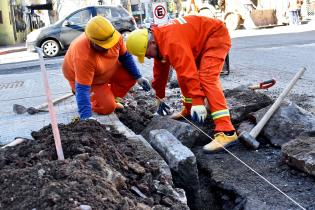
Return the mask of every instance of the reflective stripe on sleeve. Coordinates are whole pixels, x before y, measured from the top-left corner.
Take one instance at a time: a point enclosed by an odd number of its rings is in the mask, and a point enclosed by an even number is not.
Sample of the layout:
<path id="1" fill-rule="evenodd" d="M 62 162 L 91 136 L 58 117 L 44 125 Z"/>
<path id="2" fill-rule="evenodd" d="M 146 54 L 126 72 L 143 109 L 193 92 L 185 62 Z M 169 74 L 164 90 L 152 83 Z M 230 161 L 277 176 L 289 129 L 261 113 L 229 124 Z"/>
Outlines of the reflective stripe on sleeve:
<path id="1" fill-rule="evenodd" d="M 185 19 L 182 17 L 178 17 L 177 19 L 180 24 L 184 24 L 187 23 Z"/>

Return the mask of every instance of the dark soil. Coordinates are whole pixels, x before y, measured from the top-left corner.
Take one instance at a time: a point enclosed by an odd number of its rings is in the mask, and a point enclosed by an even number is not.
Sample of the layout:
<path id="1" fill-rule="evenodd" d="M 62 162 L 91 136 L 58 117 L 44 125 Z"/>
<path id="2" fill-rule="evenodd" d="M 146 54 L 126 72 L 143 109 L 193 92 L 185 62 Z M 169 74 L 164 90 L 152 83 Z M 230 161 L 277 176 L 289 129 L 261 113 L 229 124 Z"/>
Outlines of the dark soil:
<path id="1" fill-rule="evenodd" d="M 102 125 L 93 120 L 89 120 L 59 126 L 65 160 L 59 161 L 56 154 L 51 126 L 47 126 L 36 132 L 31 133 L 34 139 L 11 148 L 9 147 L 0 151 L 0 209 L 76 209 L 81 205 L 88 205 L 95 209 L 138 209 L 155 206 L 157 210 L 169 207 L 173 209 L 182 209 L 182 204 L 178 201 L 169 196 L 157 191 L 153 184 L 154 179 L 165 184 L 165 178 L 160 175 L 155 155 L 144 152 L 143 145 L 128 141 L 125 137 L 109 126 Z"/>
<path id="2" fill-rule="evenodd" d="M 156 109 L 156 103 L 153 95 L 147 95 L 143 92 L 139 92 L 137 93 L 132 93 L 128 95 L 124 101 L 124 106 L 126 107 L 122 110 L 116 111 L 116 114 L 121 122 L 126 125 L 137 134 L 140 134 L 142 130 L 143 130 L 153 117 L 154 114 Z"/>
<path id="3" fill-rule="evenodd" d="M 221 205 L 221 209 L 247 209 L 299 209 L 299 207 L 270 185 L 247 168 L 233 157 L 225 152 L 221 152 L 213 154 L 203 154 L 200 147 L 195 147 L 193 151 L 197 157 L 200 175 L 200 180 L 207 178 L 211 174 L 211 182 L 208 186 L 208 189 L 215 194 L 216 199 Z M 289 167 L 282 158 L 281 150 L 267 145 L 261 148 L 257 151 L 246 150 L 242 144 L 238 144 L 228 150 L 230 151 L 279 188 L 285 193 L 307 209 L 315 209 L 315 200 L 312 198 L 315 193 L 315 179 L 304 173 Z"/>
<path id="4" fill-rule="evenodd" d="M 205 205 L 203 209 L 299 209 L 294 203 L 273 188 L 267 183 L 244 166 L 229 154 L 223 152 L 216 154 L 203 154 L 199 144 L 192 149 L 197 158 L 199 170 L 199 177 L 201 185 L 201 189 L 202 200 Z M 314 178 L 310 177 L 306 174 L 298 171 L 287 166 L 283 161 L 280 149 L 269 146 L 268 141 L 260 138 L 261 146 L 258 152 L 245 149 L 243 145 L 238 144 L 229 150 L 235 154 L 247 163 L 290 196 L 308 209 L 315 209 L 315 203 L 313 197 L 315 191 Z M 177 88 L 172 90 L 170 95 L 166 101 L 174 110 L 180 110 L 180 93 Z M 213 123 L 207 119 L 207 124 L 199 127 L 207 133 L 212 135 Z M 148 120 L 138 111 L 136 107 L 128 111 L 130 115 L 142 117 L 142 121 Z M 138 133 L 146 125 L 144 124 L 135 131 L 131 124 L 123 120 L 124 116 L 120 115 L 120 119 L 130 128 Z M 227 96 L 233 94 L 233 91 L 224 91 Z M 143 100 L 149 104 L 150 97 Z M 233 122 L 237 129 L 239 122 Z M 211 199 L 215 196 L 215 203 Z M 146 103 L 140 108 L 146 107 Z M 307 102 L 307 97 L 299 96 L 306 99 Z M 132 98 L 127 99 L 132 101 Z M 204 144 L 204 141 L 199 141 Z"/>

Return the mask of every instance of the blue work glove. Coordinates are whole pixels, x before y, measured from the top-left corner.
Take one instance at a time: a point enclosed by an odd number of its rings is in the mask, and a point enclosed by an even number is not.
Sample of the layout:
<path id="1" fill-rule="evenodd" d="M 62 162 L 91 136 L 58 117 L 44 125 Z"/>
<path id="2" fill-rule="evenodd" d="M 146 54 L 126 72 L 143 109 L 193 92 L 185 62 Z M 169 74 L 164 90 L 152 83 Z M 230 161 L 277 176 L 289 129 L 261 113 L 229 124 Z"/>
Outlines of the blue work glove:
<path id="1" fill-rule="evenodd" d="M 191 116 L 192 120 L 198 123 L 203 123 L 207 116 L 207 111 L 204 105 L 194 105 L 196 106 L 192 106 L 191 111 Z"/>
<path id="2" fill-rule="evenodd" d="M 168 115 L 172 112 L 170 112 L 170 107 L 165 103 L 163 99 L 157 99 L 157 104 L 158 108 L 157 113 L 162 116 L 167 115 Z"/>
<path id="3" fill-rule="evenodd" d="M 149 91 L 151 90 L 151 86 L 149 82 L 146 78 L 142 77 L 138 78 L 140 79 L 137 79 L 138 84 L 142 87 L 144 91 Z"/>
<path id="4" fill-rule="evenodd" d="M 76 99 L 78 107 L 78 110 L 80 115 L 80 119 L 84 119 L 88 118 L 92 116 L 92 111 L 90 99 L 91 86 L 87 85 L 83 85 L 76 82 L 75 84 L 76 92 Z"/>

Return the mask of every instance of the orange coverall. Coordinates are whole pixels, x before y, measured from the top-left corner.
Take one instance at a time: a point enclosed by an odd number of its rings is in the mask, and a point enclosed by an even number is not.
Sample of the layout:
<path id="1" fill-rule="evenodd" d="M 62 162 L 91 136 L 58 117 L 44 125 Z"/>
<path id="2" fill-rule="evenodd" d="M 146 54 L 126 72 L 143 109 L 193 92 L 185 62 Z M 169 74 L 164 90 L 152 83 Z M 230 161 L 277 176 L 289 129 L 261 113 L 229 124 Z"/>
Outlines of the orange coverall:
<path id="1" fill-rule="evenodd" d="M 73 91 L 75 91 L 75 82 L 80 83 L 78 84 L 91 86 L 91 103 L 93 111 L 99 114 L 110 114 L 115 110 L 116 106 L 115 97 L 123 98 L 136 81 L 121 64 L 118 60 L 118 56 L 125 54 L 127 50 L 123 42 L 122 37 L 114 47 L 110 48 L 107 53 L 102 53 L 95 50 L 91 47 L 88 39 L 84 33 L 76 39 L 73 42 L 70 46 L 64 59 L 64 62 L 62 67 L 64 76 L 68 81 Z"/>
<path id="2" fill-rule="evenodd" d="M 214 131 L 231 131 L 236 129 L 232 125 L 227 105 L 220 82 L 220 73 L 223 67 L 225 58 L 231 46 L 231 42 L 228 31 L 223 22 L 218 20 L 200 16 L 194 16 L 193 15 L 178 18 L 165 25 L 152 28 L 153 33 L 161 58 L 154 60 L 154 66 L 153 70 L 154 74 L 152 85 L 156 92 L 157 97 L 161 98 L 165 98 L 165 90 L 171 64 L 177 73 L 178 82 L 184 97 L 183 102 L 189 114 L 192 105 L 203 105 L 206 97 L 208 100 L 212 117 L 216 126 Z"/>

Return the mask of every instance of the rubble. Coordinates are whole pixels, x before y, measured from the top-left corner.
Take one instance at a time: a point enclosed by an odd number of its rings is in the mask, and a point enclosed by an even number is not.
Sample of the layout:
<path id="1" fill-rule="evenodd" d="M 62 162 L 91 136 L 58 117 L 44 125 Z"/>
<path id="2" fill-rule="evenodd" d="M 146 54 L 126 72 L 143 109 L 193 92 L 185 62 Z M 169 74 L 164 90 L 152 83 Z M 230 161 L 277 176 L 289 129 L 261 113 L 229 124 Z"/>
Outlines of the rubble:
<path id="1" fill-rule="evenodd" d="M 177 187 L 183 188 L 186 192 L 188 200 L 188 205 L 193 209 L 201 209 L 198 173 L 196 161 L 196 158 L 192 152 L 186 147 L 168 131 L 164 129 L 154 130 L 150 132 L 148 140 L 155 150 L 163 157 L 170 167 L 173 177 L 174 182 Z"/>
<path id="2" fill-rule="evenodd" d="M 280 147 L 283 144 L 299 136 L 301 133 L 310 131 L 315 130 L 315 116 L 293 103 L 286 102 L 281 104 L 281 105 L 276 111 L 263 128 L 262 132 L 265 138 L 269 140 L 272 145 Z M 257 112 L 252 114 L 252 115 L 257 122 L 262 118 L 264 113 L 268 110 L 269 106 Z"/>
<path id="3" fill-rule="evenodd" d="M 229 154 L 225 152 L 221 152 L 213 154 L 204 154 L 202 151 L 202 146 L 210 141 L 209 137 L 205 143 L 203 134 L 199 139 L 194 140 L 194 145 L 190 148 L 196 157 L 198 169 L 198 175 L 200 186 L 200 192 L 202 207 L 201 209 L 249 209 L 297 209 L 296 205 L 251 171 Z M 284 162 L 280 148 L 273 147 L 262 135 L 257 137 L 260 142 L 264 142 L 257 151 L 249 151 L 244 146 L 239 143 L 228 149 L 234 154 L 260 174 L 266 178 L 307 209 L 315 209 L 315 203 L 311 197 L 315 192 L 315 188 L 313 184 L 314 180 L 305 173 L 291 168 Z M 228 98 L 233 96 L 233 92 L 241 94 L 240 98 L 245 97 L 245 103 L 235 110 L 240 110 L 243 119 L 234 123 L 237 129 L 242 130 L 251 130 L 254 125 L 250 118 L 244 110 L 259 110 L 271 104 L 272 100 L 263 93 L 248 91 L 241 91 L 239 89 L 226 91 Z M 146 135 L 150 130 L 161 129 L 158 125 L 159 121 L 154 121 L 158 117 L 153 117 L 147 125 L 150 129 L 146 127 L 142 127 L 145 139 L 149 141 Z M 161 121 L 165 121 L 163 129 L 167 130 L 174 135 L 176 131 L 171 128 L 176 127 L 178 122 L 170 123 L 166 117 L 159 117 Z M 213 122 L 207 117 L 206 122 L 203 126 L 198 125 L 201 129 L 211 136 L 213 129 Z M 171 99 L 169 105 L 173 106 L 173 108 L 178 109 L 174 101 L 180 101 L 180 97 L 176 89 L 172 89 L 176 92 L 166 99 Z M 129 109 L 130 115 L 141 115 L 135 110 Z M 146 102 L 151 105 L 153 99 L 147 97 Z M 253 97 L 253 95 L 262 94 L 261 96 Z M 251 105 L 252 99 L 256 101 Z M 247 102 L 251 108 L 246 107 Z M 255 107 L 254 104 L 261 104 Z M 190 125 L 186 125 L 188 130 Z M 268 103 L 264 103 L 267 99 Z"/>
<path id="4" fill-rule="evenodd" d="M 195 147 L 193 151 L 197 159 L 200 180 L 209 179 L 209 183 L 200 181 L 200 185 L 212 192 L 215 199 L 211 199 L 214 205 L 219 206 L 217 209 L 243 209 L 247 210 L 258 209 L 299 209 L 296 205 L 258 176 L 230 155 L 224 152 L 214 154 L 204 155 L 200 147 Z M 314 179 L 304 174 L 290 169 L 282 159 L 281 151 L 272 147 L 263 147 L 256 151 L 252 151 L 245 149 L 243 145 L 238 144 L 233 147 L 228 149 L 235 155 L 272 183 L 281 189 L 289 196 L 296 200 L 307 209 L 315 209 L 315 202 L 312 195 L 315 194 Z M 204 208 L 207 209 L 215 209 L 213 208 Z"/>
<path id="5" fill-rule="evenodd" d="M 311 175 L 315 176 L 315 129 L 314 131 L 309 133 L 305 133 L 301 135 L 295 139 L 288 142 L 282 145 L 281 149 L 282 149 L 283 156 L 287 164 L 293 167 L 303 171 Z"/>
<path id="6" fill-rule="evenodd" d="M 197 209 L 296 209 L 296 205 L 264 181 L 229 154 L 225 152 L 205 155 L 202 151 L 202 146 L 211 140 L 184 121 L 174 121 L 166 117 L 155 116 L 155 99 L 150 95 L 131 93 L 125 104 L 125 109 L 117 113 L 118 118 L 129 127 L 117 126 L 117 130 L 111 126 L 106 126 L 94 121 L 85 121 L 78 124 L 60 125 L 60 130 L 66 161 L 57 161 L 50 127 L 46 127 L 37 132 L 32 133 L 35 141 L 26 141 L 14 147 L 0 150 L 0 172 L 1 208 L 11 209 L 54 208 L 59 207 L 63 209 L 105 208 L 134 209 Z M 284 145 L 282 151 L 266 142 L 256 151 L 249 151 L 239 143 L 228 149 L 260 174 L 269 180 L 291 197 L 308 209 L 315 209 L 315 203 L 312 198 L 315 193 L 314 179 L 304 172 L 310 173 L 314 165 L 309 165 L 307 161 L 311 160 L 313 150 L 310 141 L 299 139 Z M 240 120 L 234 118 L 235 127 L 240 130 L 251 129 L 253 125 L 246 112 L 258 110 L 266 106 L 266 100 L 270 105 L 271 99 L 263 94 L 239 89 L 226 91 L 229 101 L 235 104 L 233 113 L 239 112 Z M 199 127 L 209 135 L 213 133 L 213 122 L 208 117 L 205 124 Z M 174 88 L 175 94 L 171 95 L 171 105 L 175 105 L 175 101 L 180 101 L 178 89 Z M 238 98 L 232 99 L 235 94 L 241 94 L 237 97 L 243 98 L 242 103 L 232 102 Z M 130 129 L 142 135 L 127 135 Z M 305 150 L 301 152 L 292 149 L 300 146 Z M 298 167 L 290 164 L 298 162 Z M 148 142 L 162 155 L 157 153 Z M 177 110 L 180 106 L 174 106 Z"/>
<path id="7" fill-rule="evenodd" d="M 261 92 L 257 91 L 250 90 L 247 86 L 240 86 L 238 87 L 230 90 L 226 90 L 224 91 L 229 108 L 231 116 L 232 121 L 236 123 L 240 122 L 246 119 L 248 114 L 259 110 L 265 107 L 270 105 L 273 102 L 271 98 Z"/>
<path id="8" fill-rule="evenodd" d="M 145 139 L 149 139 L 149 132 L 153 130 L 164 129 L 168 131 L 173 135 L 179 140 L 181 141 L 181 143 L 189 148 L 193 147 L 202 135 L 199 131 L 187 123 L 171 119 L 169 117 L 155 116 L 141 133 L 141 134 Z"/>

